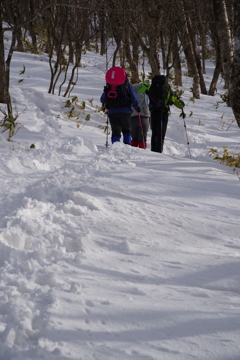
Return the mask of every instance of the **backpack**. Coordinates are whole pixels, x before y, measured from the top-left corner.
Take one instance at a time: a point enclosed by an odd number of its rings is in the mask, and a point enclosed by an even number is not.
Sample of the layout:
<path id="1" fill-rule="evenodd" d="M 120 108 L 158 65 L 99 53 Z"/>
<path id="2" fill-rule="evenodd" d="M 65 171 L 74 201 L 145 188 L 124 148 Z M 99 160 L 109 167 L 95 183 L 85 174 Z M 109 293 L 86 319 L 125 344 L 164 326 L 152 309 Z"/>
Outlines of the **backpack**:
<path id="1" fill-rule="evenodd" d="M 149 101 L 148 96 L 140 91 L 138 91 L 142 89 L 142 84 L 140 83 L 138 84 L 132 84 L 132 88 L 133 88 L 137 96 L 137 100 L 141 111 L 140 110 L 140 115 L 143 116 L 148 117 L 150 116 L 149 107 Z M 132 116 L 137 116 L 137 114 L 136 110 L 132 107 L 133 114 L 132 112 L 131 116 L 134 117 Z"/>
<path id="2" fill-rule="evenodd" d="M 128 92 L 128 82 L 127 78 L 126 73 L 121 67 L 111 67 L 107 72 L 105 78 L 107 83 L 104 89 L 105 95 L 105 100 L 106 106 L 109 110 L 109 108 L 114 108 L 131 107 L 131 101 Z"/>
<path id="3" fill-rule="evenodd" d="M 107 83 L 104 90 L 105 94 L 106 94 L 105 99 L 106 106 L 108 109 L 113 108 L 131 107 L 131 102 L 130 98 L 128 94 L 128 80 L 126 80 L 123 84 L 119 85 L 112 85 Z"/>
<path id="4" fill-rule="evenodd" d="M 170 89 L 168 83 L 168 79 L 166 76 L 162 75 L 155 75 L 152 79 L 151 86 L 149 90 L 149 95 L 155 100 L 160 100 L 164 104 Z"/>

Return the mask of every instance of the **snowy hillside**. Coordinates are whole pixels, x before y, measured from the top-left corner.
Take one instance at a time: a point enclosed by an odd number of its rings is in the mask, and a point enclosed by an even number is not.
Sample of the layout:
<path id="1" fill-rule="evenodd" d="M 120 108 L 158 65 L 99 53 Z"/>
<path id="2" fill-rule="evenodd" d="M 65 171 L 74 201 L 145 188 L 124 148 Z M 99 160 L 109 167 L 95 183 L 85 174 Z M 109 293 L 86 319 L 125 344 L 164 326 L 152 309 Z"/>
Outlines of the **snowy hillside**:
<path id="1" fill-rule="evenodd" d="M 104 84 L 104 60 L 99 55 L 87 52 L 83 59 L 84 66 L 79 69 L 79 80 L 71 95 L 87 103 L 84 111 L 75 106 L 75 113 L 80 112 L 80 119 L 67 117 L 66 98 L 47 94 L 50 75 L 47 56 L 15 52 L 11 68 L 11 90 L 14 112 L 20 114 L 18 120 L 23 126 L 9 143 L 6 133 L 0 135 L 0 174 L 1 180 L 0 205 L 0 360 L 70 359 L 75 360 L 240 360 L 240 241 L 239 237 L 240 195 L 240 182 L 233 170 L 214 161 L 208 154 L 209 147 L 221 149 L 222 145 L 227 145 L 232 153 L 239 144 L 239 129 L 235 123 L 231 124 L 232 110 L 217 102 L 221 97 L 201 96 L 201 100 L 190 101 L 191 78 L 184 78 L 184 99 L 191 158 L 179 109 L 172 107 L 163 155 L 118 143 L 105 148 L 106 136 L 102 128 L 106 123 L 106 117 L 97 111 L 100 104 L 99 100 Z M 205 82 L 209 86 L 214 65 L 209 63 Z M 26 70 L 24 75 L 18 75 L 24 65 Z M 224 93 L 220 82 L 218 91 Z M 90 113 L 90 122 L 84 120 Z M 149 130 L 148 145 L 152 135 Z"/>

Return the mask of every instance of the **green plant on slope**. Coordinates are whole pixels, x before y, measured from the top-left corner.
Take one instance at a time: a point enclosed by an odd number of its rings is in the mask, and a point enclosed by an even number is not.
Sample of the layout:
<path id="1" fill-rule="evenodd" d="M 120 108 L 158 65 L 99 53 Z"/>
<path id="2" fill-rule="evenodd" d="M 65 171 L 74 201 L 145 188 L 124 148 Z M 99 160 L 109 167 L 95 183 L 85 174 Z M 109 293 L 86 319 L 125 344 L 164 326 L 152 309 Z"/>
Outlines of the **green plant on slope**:
<path id="1" fill-rule="evenodd" d="M 80 111 L 77 115 L 76 113 L 75 115 L 74 108 L 73 106 L 72 109 L 70 111 L 66 112 L 65 113 L 69 119 L 74 118 L 76 118 L 77 121 L 80 117 Z"/>
<path id="2" fill-rule="evenodd" d="M 3 113 L 4 117 L 0 122 L 1 132 L 3 133 L 6 131 L 8 131 L 8 136 L 7 140 L 10 141 L 11 139 L 18 131 L 23 125 L 17 122 L 18 115 L 14 117 L 15 116 L 10 115 L 9 117 L 7 114 L 4 110 L 0 109 L 1 112 Z"/>
<path id="3" fill-rule="evenodd" d="M 222 154 L 219 154 L 218 150 L 213 148 L 210 148 L 208 152 L 210 156 L 214 156 L 214 158 L 213 159 L 218 161 L 221 164 L 234 168 L 234 170 L 240 179 L 239 170 L 237 169 L 240 169 L 240 153 L 238 152 L 236 152 L 232 154 L 229 153 L 229 151 L 228 147 L 224 146 L 222 146 Z"/>

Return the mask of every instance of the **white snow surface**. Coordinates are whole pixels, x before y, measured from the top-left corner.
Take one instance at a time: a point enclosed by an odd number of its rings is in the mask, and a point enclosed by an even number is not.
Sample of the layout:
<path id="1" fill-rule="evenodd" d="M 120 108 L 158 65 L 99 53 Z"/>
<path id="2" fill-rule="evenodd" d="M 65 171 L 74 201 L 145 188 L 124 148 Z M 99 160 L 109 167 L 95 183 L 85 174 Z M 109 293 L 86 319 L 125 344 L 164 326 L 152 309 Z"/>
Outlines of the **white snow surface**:
<path id="1" fill-rule="evenodd" d="M 180 110 L 172 106 L 163 154 L 151 152 L 149 147 L 145 150 L 118 143 L 106 148 L 106 135 L 101 127 L 106 125 L 106 115 L 97 111 L 104 83 L 105 58 L 88 51 L 84 56 L 77 84 L 71 94 L 86 102 L 86 109 L 81 111 L 81 119 L 68 119 L 66 113 L 70 108 L 65 107 L 66 97 L 48 94 L 50 75 L 47 56 L 14 52 L 11 68 L 11 92 L 15 112 L 20 114 L 18 120 L 23 126 L 9 143 L 6 132 L 0 135 L 0 329 L 0 360 L 70 359 L 76 360 L 240 360 L 240 184 L 239 179 L 232 169 L 216 162 L 208 153 L 210 147 L 220 150 L 223 144 L 233 153 L 239 145 L 239 129 L 236 123 L 231 124 L 232 110 L 222 104 L 216 105 L 220 97 L 201 96 L 201 100 L 190 101 L 191 78 L 184 77 L 183 82 L 187 132 L 189 140 L 190 155 Z M 208 61 L 205 79 L 209 87 L 214 64 Z M 223 84 L 219 81 L 217 93 L 224 93 Z M 88 113 L 91 117 L 90 122 L 83 121 Z M 25 74 L 19 76 L 24 64 L 26 68 Z M 148 145 L 151 137 L 151 129 L 148 134 Z"/>

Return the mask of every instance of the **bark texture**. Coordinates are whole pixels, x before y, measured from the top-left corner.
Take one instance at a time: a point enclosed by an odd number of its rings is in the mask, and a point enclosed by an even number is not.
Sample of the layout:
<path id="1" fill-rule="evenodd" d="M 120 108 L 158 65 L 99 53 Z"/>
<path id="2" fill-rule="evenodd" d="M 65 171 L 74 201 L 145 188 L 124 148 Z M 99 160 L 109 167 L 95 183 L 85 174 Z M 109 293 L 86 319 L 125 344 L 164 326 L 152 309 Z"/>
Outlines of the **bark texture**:
<path id="1" fill-rule="evenodd" d="M 232 65 L 230 71 L 230 84 L 229 88 L 230 100 L 230 104 L 232 108 L 235 117 L 238 125 L 240 128 L 240 0 L 234 0 L 234 45 L 233 60 Z"/>

